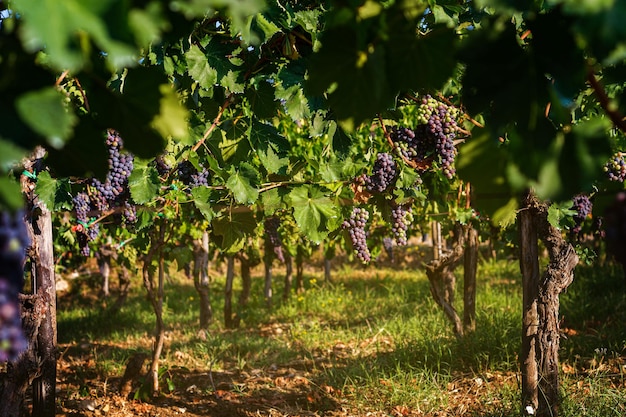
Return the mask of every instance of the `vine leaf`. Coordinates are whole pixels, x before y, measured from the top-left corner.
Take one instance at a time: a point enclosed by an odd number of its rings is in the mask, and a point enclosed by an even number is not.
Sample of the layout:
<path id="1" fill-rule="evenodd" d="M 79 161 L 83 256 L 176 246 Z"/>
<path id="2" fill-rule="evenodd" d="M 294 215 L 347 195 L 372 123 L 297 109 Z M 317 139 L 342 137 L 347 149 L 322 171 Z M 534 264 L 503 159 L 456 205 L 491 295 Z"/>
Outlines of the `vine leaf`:
<path id="1" fill-rule="evenodd" d="M 157 170 L 145 163 L 141 164 L 136 163 L 128 180 L 130 192 L 133 200 L 136 204 L 144 204 L 150 202 L 158 193 L 160 182 Z"/>
<path id="2" fill-rule="evenodd" d="M 110 37 L 105 22 L 102 18 L 108 10 L 107 5 L 77 0 L 67 0 L 60 2 L 53 0 L 43 0 L 35 2 L 26 0 L 16 0 L 11 3 L 15 12 L 23 17 L 23 26 L 21 34 L 25 45 L 33 51 L 45 48 L 48 58 L 48 63 L 53 65 L 58 69 L 75 71 L 81 68 L 85 62 L 86 57 L 82 49 L 76 46 L 76 33 L 82 33 L 92 40 L 98 48 L 107 52 L 107 59 L 115 65 L 132 65 L 136 59 L 136 49 L 130 45 Z"/>
<path id="3" fill-rule="evenodd" d="M 194 204 L 204 217 L 207 221 L 211 221 L 215 215 L 212 207 L 215 203 L 212 199 L 212 194 L 211 190 L 206 187 L 195 187 L 191 192 L 193 199 Z"/>
<path id="4" fill-rule="evenodd" d="M 257 222 L 252 212 L 247 211 L 243 212 L 236 212 L 213 219 L 212 225 L 215 235 L 222 237 L 221 248 L 227 253 L 235 253 L 243 248 L 247 238 L 256 228 Z"/>
<path id="5" fill-rule="evenodd" d="M 336 206 L 316 187 L 308 185 L 304 185 L 293 189 L 288 196 L 294 211 L 294 217 L 298 225 L 304 234 L 314 242 L 319 243 L 330 233 L 329 227 L 331 220 L 338 217 L 338 212 Z"/>
<path id="6" fill-rule="evenodd" d="M 187 70 L 190 76 L 204 89 L 211 90 L 217 81 L 217 71 L 210 66 L 207 58 L 197 45 L 192 45 L 189 50 L 184 54 L 188 65 Z"/>
<path id="7" fill-rule="evenodd" d="M 238 203 L 243 204 L 253 204 L 258 198 L 259 192 L 256 187 L 258 184 L 258 173 L 252 166 L 246 163 L 242 163 L 239 167 L 240 168 L 235 170 L 231 174 L 226 183 L 226 187 L 230 190 Z"/>
<path id="8" fill-rule="evenodd" d="M 262 123 L 255 119 L 252 120 L 248 136 L 252 146 L 256 151 L 263 165 L 269 173 L 285 173 L 285 169 L 288 165 L 289 161 L 285 154 L 289 148 L 289 143 L 279 132 L 274 126 L 268 124 Z"/>
<path id="9" fill-rule="evenodd" d="M 71 136 L 78 119 L 72 111 L 64 105 L 64 97 L 53 87 L 47 87 L 42 89 L 25 93 L 18 98 L 15 104 L 19 115 L 34 131 L 47 138 L 49 144 L 55 148 L 62 148 L 64 144 Z"/>
<path id="10" fill-rule="evenodd" d="M 37 177 L 37 181 L 35 189 L 35 193 L 42 202 L 51 210 L 66 210 L 72 208 L 72 197 L 69 188 L 69 180 L 65 179 L 58 180 L 51 177 L 50 173 L 47 171 L 42 171 Z"/>

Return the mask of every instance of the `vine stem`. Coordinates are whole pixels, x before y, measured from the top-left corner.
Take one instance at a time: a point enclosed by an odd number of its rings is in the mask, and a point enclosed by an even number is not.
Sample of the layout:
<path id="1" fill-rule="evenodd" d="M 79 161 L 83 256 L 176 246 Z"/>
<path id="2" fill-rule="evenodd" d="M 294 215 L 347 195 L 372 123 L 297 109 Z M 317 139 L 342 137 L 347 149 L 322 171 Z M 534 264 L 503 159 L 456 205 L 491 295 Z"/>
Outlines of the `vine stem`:
<path id="1" fill-rule="evenodd" d="M 617 109 L 612 109 L 609 97 L 592 70 L 589 68 L 587 75 L 587 79 L 590 85 L 594 91 L 598 99 L 601 106 L 616 127 L 623 132 L 626 133 L 626 123 L 623 116 L 621 114 Z"/>
<path id="2" fill-rule="evenodd" d="M 211 126 L 207 130 L 201 139 L 196 143 L 192 149 L 193 152 L 197 151 L 197 150 L 206 140 L 216 127 L 224 112 L 230 103 L 230 99 L 228 97 L 220 109 L 213 122 Z"/>
<path id="3" fill-rule="evenodd" d="M 378 118 L 378 119 L 384 135 L 387 141 L 393 150 L 395 147 L 394 143 L 391 138 L 390 135 L 385 126 L 381 115 L 379 113 Z M 398 153 L 404 162 L 409 166 L 414 169 L 418 168 L 417 164 L 413 161 L 408 159 L 400 152 Z"/>

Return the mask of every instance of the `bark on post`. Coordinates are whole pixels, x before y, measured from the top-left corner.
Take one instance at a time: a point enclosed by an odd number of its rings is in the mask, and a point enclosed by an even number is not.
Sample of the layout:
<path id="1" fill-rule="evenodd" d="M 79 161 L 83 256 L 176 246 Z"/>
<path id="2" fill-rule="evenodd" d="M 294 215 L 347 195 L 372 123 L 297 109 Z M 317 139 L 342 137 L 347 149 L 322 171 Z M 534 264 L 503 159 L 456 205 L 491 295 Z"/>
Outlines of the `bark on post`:
<path id="1" fill-rule="evenodd" d="M 194 268 L 193 273 L 194 281 L 194 285 L 199 297 L 200 305 L 200 321 L 199 325 L 201 330 L 207 330 L 212 319 L 213 315 L 210 298 L 210 278 L 208 273 L 209 261 L 209 234 L 206 229 L 199 240 L 194 241 Z"/>
<path id="2" fill-rule="evenodd" d="M 29 351 L 23 354 L 15 364 L 11 364 L 9 371 L 9 381 L 16 377 L 15 381 L 9 382 L 9 386 L 5 385 L 3 396 L 19 395 L 20 398 L 8 398 L 8 410 L 2 405 L 2 415 L 12 415 L 18 409 L 25 389 L 32 380 L 33 396 L 33 415 L 44 417 L 53 417 L 55 413 L 57 327 L 56 316 L 56 292 L 54 266 L 52 224 L 51 213 L 44 203 L 39 200 L 34 191 L 35 183 L 22 175 L 22 189 L 26 197 L 26 223 L 31 242 L 29 253 L 31 259 L 33 296 L 24 298 L 22 314 L 26 336 L 30 336 Z M 43 168 L 42 162 L 46 151 L 39 146 L 29 159 L 24 162 L 24 169 L 30 172 L 41 172 Z"/>
<path id="3" fill-rule="evenodd" d="M 466 245 L 464 255 L 464 300 L 463 323 L 465 335 L 472 332 L 476 329 L 476 307 L 475 303 L 476 297 L 476 282 L 478 258 L 478 232 L 470 222 L 466 227 Z"/>
<path id="4" fill-rule="evenodd" d="M 560 403 L 559 392 L 559 367 L 558 352 L 560 343 L 559 326 L 559 295 L 573 282 L 573 272 L 578 262 L 578 257 L 573 247 L 564 239 L 560 230 L 550 225 L 548 221 L 548 206 L 538 201 L 531 192 L 525 197 L 523 210 L 519 213 L 521 251 L 520 264 L 523 280 L 523 300 L 522 367 L 522 398 L 523 414 L 527 416 L 552 417 L 558 416 Z M 543 274 L 539 273 L 537 237 L 543 242 L 549 255 L 549 262 Z"/>

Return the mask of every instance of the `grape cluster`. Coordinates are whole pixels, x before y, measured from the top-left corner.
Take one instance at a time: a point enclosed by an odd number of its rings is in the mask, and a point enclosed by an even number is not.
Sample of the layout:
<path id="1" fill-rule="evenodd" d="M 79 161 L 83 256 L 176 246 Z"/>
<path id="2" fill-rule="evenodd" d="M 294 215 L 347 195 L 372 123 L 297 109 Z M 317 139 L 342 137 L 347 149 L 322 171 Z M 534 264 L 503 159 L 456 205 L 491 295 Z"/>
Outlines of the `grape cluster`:
<path id="1" fill-rule="evenodd" d="M 22 330 L 18 295 L 23 285 L 23 266 L 25 258 L 26 249 L 30 244 L 22 212 L 12 215 L 6 212 L 0 212 L 0 362 L 13 361 L 29 346 Z"/>
<path id="2" fill-rule="evenodd" d="M 412 223 L 413 219 L 412 211 L 410 205 L 408 208 L 402 205 L 398 205 L 393 208 L 391 212 L 392 218 L 392 222 L 391 229 L 393 233 L 397 246 L 406 246 L 408 242 L 407 236 L 407 232 L 409 224 Z"/>
<path id="3" fill-rule="evenodd" d="M 397 166 L 391 155 L 387 153 L 379 153 L 373 167 L 372 175 L 362 177 L 362 179 L 366 188 L 369 192 L 374 192 L 383 193 L 391 186 L 392 186 L 396 179 L 398 174 Z"/>
<path id="4" fill-rule="evenodd" d="M 178 177 L 184 184 L 194 188 L 201 186 L 208 186 L 209 172 L 206 168 L 202 167 L 201 166 L 202 170 L 200 172 L 190 161 L 186 160 L 181 162 L 177 164 L 177 173 Z"/>
<path id="5" fill-rule="evenodd" d="M 610 181 L 623 182 L 626 180 L 626 162 L 624 158 L 624 153 L 619 152 L 614 155 L 611 158 L 604 166 L 604 170 L 607 174 Z"/>
<path id="6" fill-rule="evenodd" d="M 420 170 L 424 170 L 430 166 L 432 161 L 436 161 L 447 178 L 452 178 L 455 174 L 454 162 L 457 153 L 454 143 L 456 137 L 457 127 L 456 121 L 459 115 L 456 107 L 446 105 L 428 95 L 423 97 L 417 112 L 417 125 L 414 130 L 404 127 L 390 127 L 390 137 L 398 153 L 408 160 L 413 161 Z"/>
<path id="7" fill-rule="evenodd" d="M 575 224 L 572 230 L 572 234 L 580 234 L 582 224 L 586 218 L 590 215 L 593 207 L 592 203 L 588 196 L 583 194 L 579 194 L 573 197 L 571 210 L 577 211 L 573 218 Z"/>
<path id="8" fill-rule="evenodd" d="M 136 221 L 136 208 L 132 202 L 128 185 L 128 179 L 133 169 L 134 163 L 134 158 L 132 154 L 123 151 L 123 140 L 115 130 L 108 130 L 105 142 L 108 150 L 108 165 L 109 169 L 103 182 L 96 178 L 92 178 L 88 181 L 91 187 L 90 193 L 80 192 L 73 199 L 74 208 L 79 225 L 74 228 L 77 234 L 77 239 L 82 256 L 89 256 L 90 252 L 88 242 L 94 240 L 99 235 L 99 224 L 91 222 L 89 215 L 92 212 L 103 212 L 113 208 L 121 211 L 122 217 L 127 225 L 133 225 Z"/>
<path id="9" fill-rule="evenodd" d="M 90 224 L 90 219 L 89 215 L 91 210 L 90 199 L 89 195 L 84 192 L 79 192 L 73 199 L 73 203 L 77 221 L 78 221 L 79 225 L 75 227 L 80 251 L 82 255 L 88 257 L 90 253 L 90 249 L 87 242 L 94 240 L 98 236 L 99 230 L 99 224 L 97 223 Z"/>
<path id="10" fill-rule="evenodd" d="M 273 216 L 265 219 L 264 224 L 267 239 L 267 243 L 271 246 L 273 250 L 280 262 L 285 262 L 282 245 L 282 241 L 278 231 L 280 224 L 280 218 Z"/>
<path id="11" fill-rule="evenodd" d="M 165 161 L 162 156 L 159 156 L 155 158 L 154 164 L 159 176 L 163 176 L 169 173 L 169 172 L 171 168 L 170 167 Z"/>
<path id="12" fill-rule="evenodd" d="M 367 235 L 365 227 L 369 218 L 369 212 L 365 209 L 357 207 L 354 207 L 351 213 L 350 218 L 342 223 L 342 228 L 348 231 L 353 246 L 357 256 L 363 263 L 368 263 L 371 259 L 371 255 L 367 245 L 366 239 Z"/>

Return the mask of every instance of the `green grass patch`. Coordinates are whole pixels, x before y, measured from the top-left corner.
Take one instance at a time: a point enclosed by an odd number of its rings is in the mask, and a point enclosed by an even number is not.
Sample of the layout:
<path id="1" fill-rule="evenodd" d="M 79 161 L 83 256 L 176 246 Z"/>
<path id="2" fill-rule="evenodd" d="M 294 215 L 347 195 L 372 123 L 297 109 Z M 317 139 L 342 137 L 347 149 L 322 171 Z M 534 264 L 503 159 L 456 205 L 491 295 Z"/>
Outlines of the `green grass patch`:
<path id="1" fill-rule="evenodd" d="M 398 413 L 405 409 L 434 415 L 438 410 L 470 416 L 519 416 L 520 389 L 519 358 L 521 323 L 521 282 L 518 263 L 510 261 L 482 262 L 478 269 L 477 331 L 461 340 L 454 338 L 450 324 L 431 297 L 428 280 L 422 270 L 398 270 L 387 268 L 345 268 L 334 271 L 332 282 L 323 282 L 322 271 L 306 271 L 304 278 L 305 290 L 302 294 L 292 293 L 287 301 L 282 301 L 282 270 L 275 270 L 274 309 L 268 310 L 262 295 L 263 281 L 261 269 L 254 271 L 252 297 L 246 308 L 235 307 L 242 324 L 237 330 L 224 330 L 222 319 L 224 278 L 216 277 L 212 283 L 214 320 L 207 335 L 198 333 L 198 298 L 191 281 L 175 274 L 166 284 L 164 317 L 168 330 L 163 364 L 170 368 L 246 373 L 261 369 L 292 368 L 305 370 L 313 383 L 320 387 L 332 387 L 333 393 L 341 393 L 341 402 L 351 410 Z M 574 283 L 560 299 L 564 333 L 561 343 L 563 416 L 623 416 L 626 412 L 626 331 L 626 286 L 621 270 L 608 266 L 578 267 Z M 88 345 L 97 363 L 96 371 L 104 377 L 122 375 L 124 361 L 137 350 L 149 352 L 154 322 L 152 311 L 138 279 L 125 305 L 113 313 L 108 301 L 92 296 L 88 288 L 95 282 L 84 279 L 75 282 L 71 293 L 60 298 L 58 317 L 60 342 L 69 346 Z M 240 284 L 236 280 L 233 301 L 236 305 Z M 457 309 L 461 310 L 462 293 L 457 295 Z M 461 273 L 457 287 L 462 288 Z"/>

